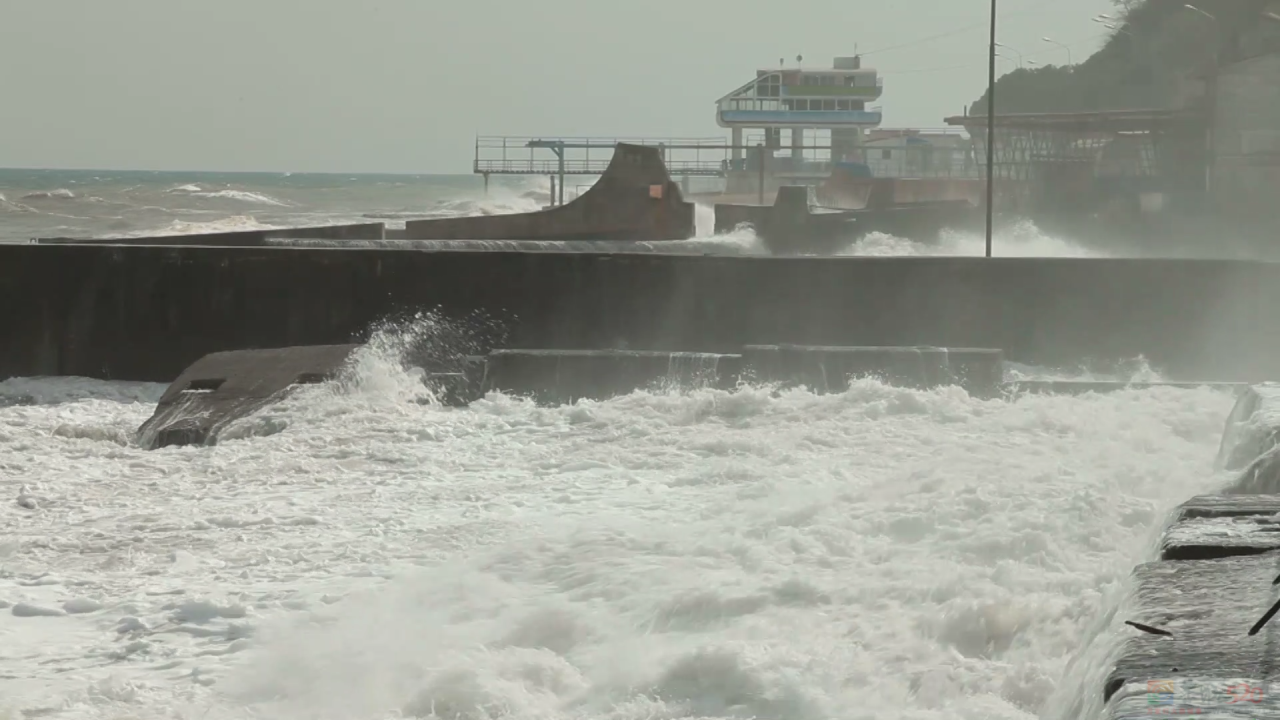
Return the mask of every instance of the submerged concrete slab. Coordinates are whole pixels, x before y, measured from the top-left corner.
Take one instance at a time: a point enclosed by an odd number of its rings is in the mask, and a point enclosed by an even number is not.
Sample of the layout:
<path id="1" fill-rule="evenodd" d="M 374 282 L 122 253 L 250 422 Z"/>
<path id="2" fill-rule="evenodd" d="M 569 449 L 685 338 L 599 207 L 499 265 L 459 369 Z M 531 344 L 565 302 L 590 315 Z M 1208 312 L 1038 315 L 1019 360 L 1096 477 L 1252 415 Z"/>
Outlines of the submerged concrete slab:
<path id="1" fill-rule="evenodd" d="M 212 353 L 202 358 L 187 369 L 168 388 L 158 403 L 155 413 L 138 431 L 138 445 L 150 449 L 174 445 L 210 444 L 216 442 L 218 431 L 229 423 L 282 398 L 299 385 L 318 383 L 334 378 L 357 345 L 327 345 Z"/>
<path id="2" fill-rule="evenodd" d="M 37 244 L 72 244 L 180 246 L 235 247 L 258 247 L 267 245 L 273 239 L 383 240 L 386 233 L 385 223 L 367 223 L 268 229 L 211 233 L 113 238 L 37 238 L 33 242 Z"/>
<path id="3" fill-rule="evenodd" d="M 689 239 L 696 234 L 694 204 L 683 201 L 679 185 L 672 181 L 657 148 L 620 143 L 615 148 L 610 164 L 596 183 L 579 197 L 561 206 L 537 212 L 453 218 L 411 220 L 406 222 L 404 238 L 417 240 L 583 240 L 653 241 Z"/>
<path id="4" fill-rule="evenodd" d="M 644 389 L 687 388 L 719 386 L 737 374 L 739 356 L 722 354 L 653 352 L 613 350 L 510 350 L 495 350 L 488 356 L 483 384 L 484 392 L 499 391 L 508 394 L 528 396 L 545 403 L 571 403 L 578 399 L 604 399 Z"/>
<path id="5" fill-rule="evenodd" d="M 996 349 L 917 347 L 843 347 L 784 345 L 754 345 L 743 348 L 743 360 L 745 371 L 758 381 L 805 385 L 817 392 L 842 392 L 848 388 L 851 379 L 872 376 L 894 385 L 922 389 L 957 384 L 975 395 L 990 396 L 998 393 L 1003 377 L 1003 354 Z"/>

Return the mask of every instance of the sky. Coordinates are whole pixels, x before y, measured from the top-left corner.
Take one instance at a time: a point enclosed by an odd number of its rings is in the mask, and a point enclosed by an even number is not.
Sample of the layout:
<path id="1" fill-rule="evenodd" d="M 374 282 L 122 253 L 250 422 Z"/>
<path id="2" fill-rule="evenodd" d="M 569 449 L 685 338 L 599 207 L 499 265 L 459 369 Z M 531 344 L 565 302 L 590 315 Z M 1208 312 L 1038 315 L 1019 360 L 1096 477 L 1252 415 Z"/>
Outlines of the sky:
<path id="1" fill-rule="evenodd" d="M 6 4 L 0 24 L 0 167 L 231 171 L 469 173 L 477 134 L 615 137 L 728 137 L 715 123 L 715 100 L 785 58 L 789 68 L 801 54 L 805 66 L 830 67 L 832 57 L 859 53 L 884 76 L 884 127 L 936 128 L 981 95 L 985 87 L 989 0 L 661 0 L 216 0 L 17 0 Z M 1046 35 L 1068 46 L 1077 63 L 1102 45 L 1107 30 L 1090 18 L 1113 10 L 1111 0 L 998 0 L 1001 74 L 1023 61 L 1063 64 L 1068 51 L 1042 40 Z"/>

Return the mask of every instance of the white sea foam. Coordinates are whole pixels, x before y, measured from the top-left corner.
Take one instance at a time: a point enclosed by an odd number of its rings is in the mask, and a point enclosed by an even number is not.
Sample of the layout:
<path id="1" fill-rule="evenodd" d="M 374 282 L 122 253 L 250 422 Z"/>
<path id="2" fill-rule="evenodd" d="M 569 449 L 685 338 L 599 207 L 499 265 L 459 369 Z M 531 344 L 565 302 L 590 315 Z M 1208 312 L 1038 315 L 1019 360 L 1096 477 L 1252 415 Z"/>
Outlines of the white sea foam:
<path id="1" fill-rule="evenodd" d="M 20 199 L 27 200 L 72 199 L 77 197 L 75 193 L 67 189 L 60 188 L 50 191 L 41 191 L 31 192 L 23 195 Z"/>
<path id="2" fill-rule="evenodd" d="M 167 226 L 123 233 L 103 234 L 103 238 L 124 238 L 133 237 L 183 235 L 232 232 L 275 228 L 279 226 L 260 222 L 251 216 L 233 216 L 204 222 L 192 222 L 173 220 Z"/>
<path id="3" fill-rule="evenodd" d="M 168 194 L 185 195 L 202 198 L 235 200 L 255 204 L 283 207 L 288 207 L 289 203 L 284 202 L 262 192 L 226 188 L 215 190 L 209 190 L 197 184 L 188 184 L 171 188 L 167 192 Z"/>
<path id="4" fill-rule="evenodd" d="M 1030 396 L 1014 402 L 976 400 L 955 389 L 910 392 L 865 380 L 839 396 L 764 389 L 648 394 L 550 409 L 496 394 L 458 411 L 435 405 L 400 359 L 409 343 L 382 335 L 341 382 L 311 387 L 243 422 L 258 429 L 211 447 L 143 451 L 128 444 L 131 431 L 149 415 L 159 387 L 70 380 L 8 381 L 0 389 L 34 396 L 41 404 L 0 409 L 0 521 L 12 531 L 0 540 L 0 676 L 6 677 L 0 715 L 86 718 L 485 718 L 1032 718 L 1054 693 L 1097 694 L 1099 687 L 1063 687 L 1062 674 L 1092 632 L 1108 638 L 1123 630 L 1102 622 L 1172 506 L 1221 483 L 1211 464 L 1231 396 L 1207 390 L 1156 389 L 1077 397 Z"/>
<path id="5" fill-rule="evenodd" d="M 235 200 L 249 203 L 285 207 L 289 204 L 262 193 L 248 191 L 227 189 L 215 191 L 192 193 L 197 197 Z"/>
<path id="6" fill-rule="evenodd" d="M 871 233 L 839 254 L 857 256 L 981 256 L 985 254 L 985 236 L 976 233 L 944 230 L 938 243 L 928 243 L 909 240 L 880 233 Z M 1022 221 L 1009 227 L 1000 229 L 992 234 L 993 255 L 999 257 L 1105 257 L 1106 254 L 1044 233 L 1032 221 Z"/>

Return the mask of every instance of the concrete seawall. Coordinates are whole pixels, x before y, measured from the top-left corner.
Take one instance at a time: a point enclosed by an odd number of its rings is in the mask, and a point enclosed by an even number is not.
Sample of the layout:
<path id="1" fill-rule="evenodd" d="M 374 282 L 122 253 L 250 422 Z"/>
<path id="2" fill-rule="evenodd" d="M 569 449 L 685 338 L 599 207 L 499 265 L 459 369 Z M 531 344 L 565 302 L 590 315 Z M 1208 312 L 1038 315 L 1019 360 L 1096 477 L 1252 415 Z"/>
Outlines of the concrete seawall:
<path id="1" fill-rule="evenodd" d="M 33 241 L 38 244 L 81 244 L 144 245 L 197 245 L 227 247 L 254 247 L 267 245 L 270 239 L 379 240 L 387 238 L 385 223 L 369 223 L 265 229 L 216 233 L 202 233 L 182 235 L 162 235 L 119 238 L 38 238 Z"/>
<path id="2" fill-rule="evenodd" d="M 1280 265 L 1225 261 L 993 258 L 785 258 L 494 252 L 418 252 L 409 250 L 110 246 L 0 245 L 0 376 L 67 375 L 169 382 L 199 357 L 219 350 L 345 343 L 360 339 L 373 323 L 392 314 L 436 308 L 453 315 L 479 311 L 508 320 L 505 346 L 556 349 L 623 349 L 723 353 L 754 344 L 983 347 L 1001 349 L 1009 361 L 1059 367 L 1142 356 L 1174 380 L 1254 381 L 1280 374 Z"/>

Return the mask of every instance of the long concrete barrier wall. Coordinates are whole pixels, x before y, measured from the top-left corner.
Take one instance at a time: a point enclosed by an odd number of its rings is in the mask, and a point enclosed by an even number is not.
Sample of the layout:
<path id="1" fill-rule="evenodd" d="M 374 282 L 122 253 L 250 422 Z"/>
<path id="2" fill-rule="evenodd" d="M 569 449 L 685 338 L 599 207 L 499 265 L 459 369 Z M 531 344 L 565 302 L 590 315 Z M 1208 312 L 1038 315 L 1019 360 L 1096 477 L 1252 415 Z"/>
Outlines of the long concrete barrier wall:
<path id="1" fill-rule="evenodd" d="M 119 238 L 84 238 L 62 237 L 37 238 L 32 241 L 38 244 L 81 244 L 144 245 L 196 245 L 238 247 L 252 247 L 266 245 L 271 239 L 383 240 L 386 236 L 385 222 L 263 229 L 216 233 L 200 233 L 180 235 L 161 235 Z"/>
<path id="2" fill-rule="evenodd" d="M 1010 361 L 1059 367 L 1142 356 L 1172 379 L 1246 381 L 1280 376 L 1280 265 L 1226 261 L 982 258 L 786 258 L 347 249 L 13 245 L 0 247 L 0 376 L 69 375 L 168 382 L 205 354 L 221 350 L 343 343 L 360 339 L 373 323 L 393 313 L 437 308 L 446 313 L 482 312 L 508 319 L 505 347 L 732 352 L 751 344 L 983 347 L 1001 349 Z"/>

